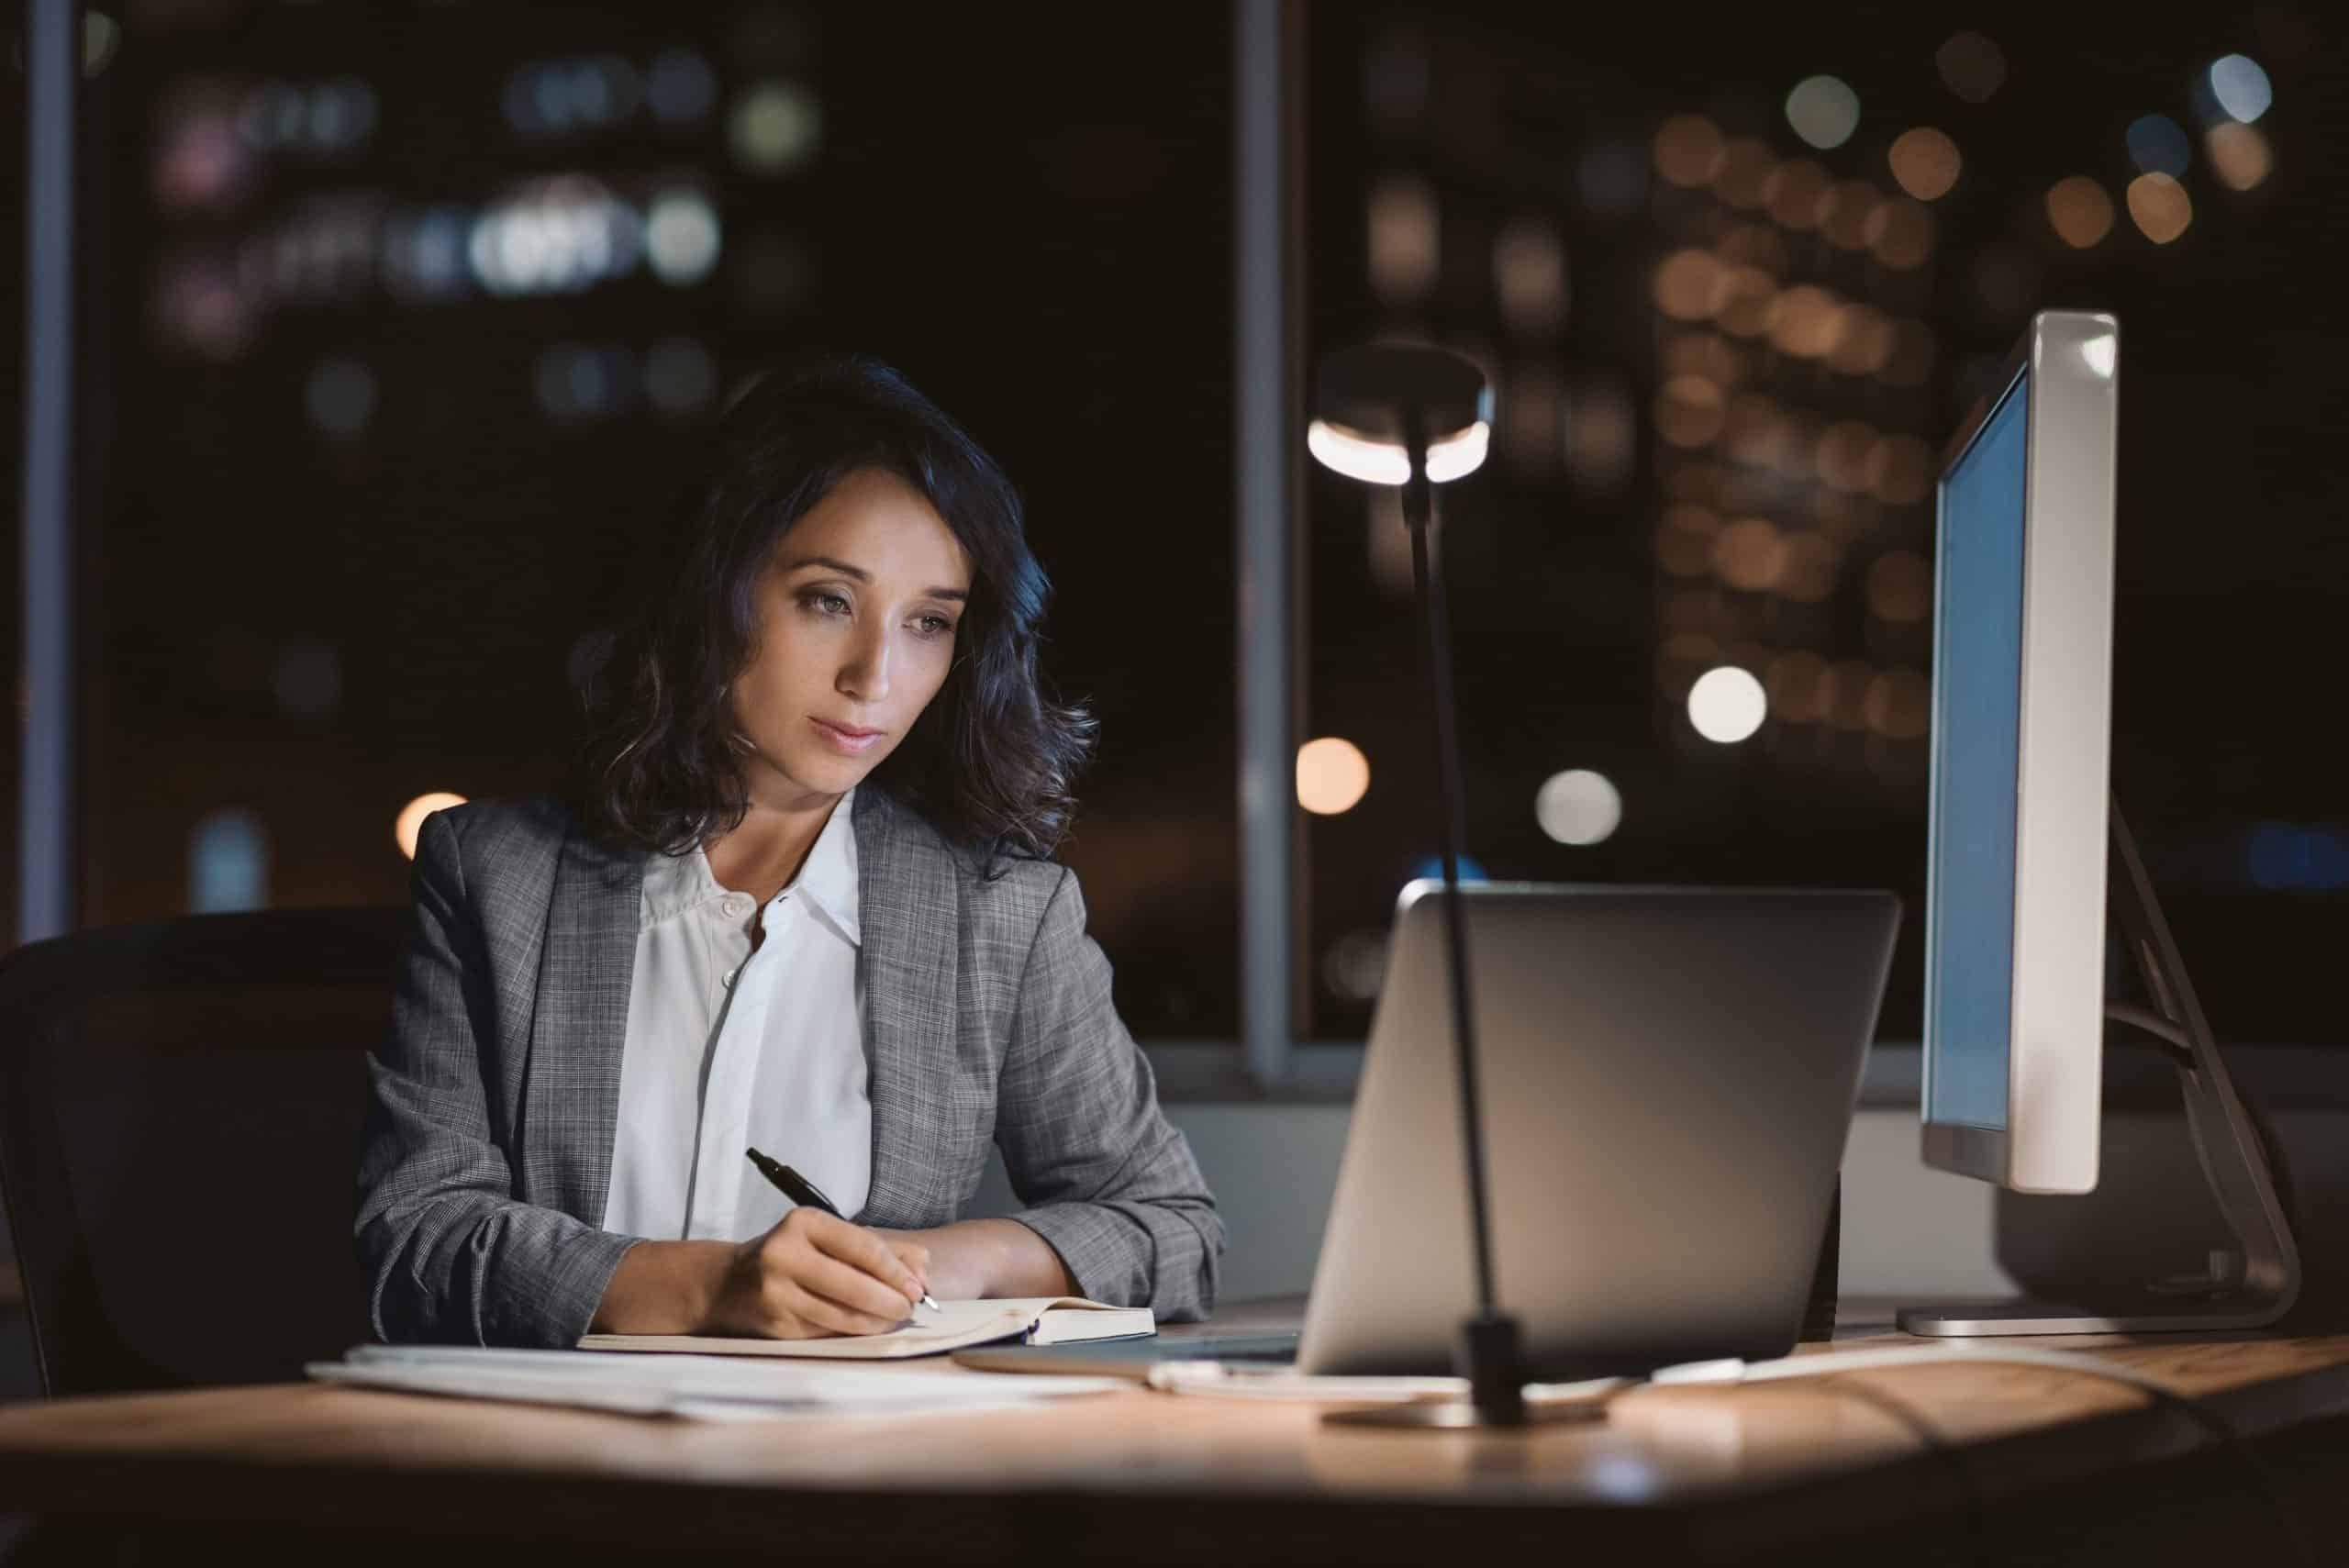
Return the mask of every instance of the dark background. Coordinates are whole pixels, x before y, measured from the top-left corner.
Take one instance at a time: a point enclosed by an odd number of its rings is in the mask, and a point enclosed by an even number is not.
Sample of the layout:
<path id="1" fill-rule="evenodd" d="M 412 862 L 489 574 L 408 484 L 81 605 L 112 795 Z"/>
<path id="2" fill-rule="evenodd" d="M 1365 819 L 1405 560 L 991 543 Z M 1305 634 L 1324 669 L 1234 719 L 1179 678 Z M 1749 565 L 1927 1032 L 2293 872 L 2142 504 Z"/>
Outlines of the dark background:
<path id="1" fill-rule="evenodd" d="M 82 911 L 91 924 L 159 917 L 191 906 L 191 837 L 209 813 L 250 811 L 266 834 L 271 903 L 400 902 L 406 882 L 391 820 L 425 790 L 487 795 L 546 788 L 571 744 L 565 667 L 631 534 L 670 502 L 696 420 L 770 355 L 808 342 L 867 349 L 896 361 L 997 453 L 1029 496 L 1033 542 L 1060 585 L 1049 669 L 1100 713 L 1105 741 L 1072 846 L 1129 1021 L 1143 1039 L 1233 1039 L 1237 1027 L 1232 550 L 1230 25 L 1225 8 L 250 5 L 133 5 L 84 87 Z M 2122 447 L 2114 774 L 2218 1030 L 2232 1040 L 2334 1040 L 2327 964 L 2349 929 L 2335 645 L 2349 584 L 2339 447 L 2349 339 L 2341 248 L 2349 185 L 2349 48 L 2326 8 L 2087 13 L 2063 7 L 1397 8 L 1318 4 L 1306 8 L 1304 303 L 1308 351 L 1396 331 L 1462 346 L 1493 368 L 1504 406 L 1544 384 L 1563 396 L 1556 450 L 1520 441 L 1446 495 L 1475 859 L 1497 877 L 1893 885 L 1912 912 L 1881 1033 L 1915 1037 L 1925 790 L 1921 741 L 1779 716 L 1736 747 L 1700 740 L 1680 706 L 1693 669 L 1668 645 L 1693 625 L 1728 662 L 1792 654 L 1922 673 L 1928 630 L 1870 616 L 1865 574 L 1886 552 L 1931 552 L 1930 505 L 1873 506 L 1851 527 L 1830 595 L 1803 606 L 1664 573 L 1656 530 L 1677 467 L 1652 412 L 1679 330 L 1651 302 L 1658 262 L 1757 220 L 1654 175 L 1656 129 L 1683 114 L 1891 193 L 1885 149 L 1911 125 L 1945 130 L 1965 159 L 1923 267 L 1888 270 L 1785 234 L 1781 284 L 1810 280 L 1924 326 L 1932 372 L 1903 389 L 1826 377 L 1741 342 L 1749 375 L 1801 424 L 1853 417 L 1940 446 L 2036 306 L 2095 306 L 2121 317 Z M 585 174 L 629 202 L 670 183 L 705 192 L 724 236 L 715 271 L 688 288 L 637 272 L 572 295 L 406 303 L 380 281 L 380 227 L 333 287 L 240 286 L 250 333 L 207 352 L 159 326 L 159 301 L 190 266 L 240 267 L 336 200 L 386 215 L 477 211 L 529 181 Z M 1359 1040 L 1368 1004 L 1340 958 L 1382 929 L 1396 889 L 1427 854 L 1431 782 L 1408 606 L 1372 573 L 1364 493 L 1319 473 L 1308 478 L 1302 735 L 1346 736 L 1373 764 L 1362 806 L 1306 828 L 1311 1035 Z M 350 78 L 375 95 L 373 134 L 340 154 L 255 153 L 241 198 L 175 209 L 158 195 L 157 167 L 197 91 L 243 105 L 260 84 Z M 706 122 L 662 128 L 642 113 L 561 139 L 519 137 L 499 112 L 518 67 L 685 49 L 707 60 L 718 93 Z M 2157 111 L 2194 137 L 2191 227 L 2155 247 L 2129 220 L 2084 252 L 2050 233 L 2040 198 L 2065 174 L 2125 185 L 2127 126 Z M 2210 178 L 2192 83 L 2216 56 L 2241 50 L 2269 72 L 2274 175 L 2242 194 Z M 1396 176 L 1420 181 L 1442 214 L 1439 273 L 1417 299 L 1384 297 L 1368 279 L 1366 203 Z M 821 106 L 813 152 L 780 174 L 743 168 L 726 129 L 730 108 L 761 82 L 786 82 Z M 1492 245 L 1512 223 L 1554 234 L 1570 280 L 1563 320 L 1524 332 L 1495 303 Z M 1622 790 L 1623 825 L 1599 846 L 1553 843 L 1531 811 L 1544 777 L 1596 767 Z M 716 379 L 702 411 L 666 416 L 627 390 L 656 343 L 701 344 Z M 1863 108 L 1849 143 L 1806 150 L 1781 110 L 1790 86 L 1818 72 L 1848 81 Z M 577 348 L 611 370 L 607 413 L 551 418 L 536 393 L 544 356 Z M 2006 76 L 1985 103 L 1960 101 L 1935 72 L 1935 50 L 1966 28 L 1996 40 Z M 321 364 L 372 377 L 370 417 L 339 436 L 305 413 Z M 11 180 L 0 276 L 16 297 L 23 215 Z M 1573 443 L 1628 412 L 1627 446 L 1604 462 Z M 7 311 L 0 336 L 17 431 L 21 321 Z M 288 649 L 336 677 L 284 700 Z M 20 116 L 9 113 L 0 155 L 21 168 Z"/>
<path id="2" fill-rule="evenodd" d="M 2339 260 L 2349 228 L 2349 62 L 2334 12 L 2264 5 L 2241 13 L 2047 7 L 1565 10 L 1486 6 L 1430 11 L 1316 8 L 1308 161 L 1313 218 L 1308 311 L 1321 346 L 1394 330 L 1461 347 L 1496 372 L 1500 393 L 1544 364 L 1630 387 L 1641 421 L 1631 476 L 1614 484 L 1507 453 L 1443 494 L 1450 527 L 1474 854 L 1494 876 L 1569 880 L 1878 884 L 1898 888 L 1909 912 L 1879 1036 L 1914 1040 L 1920 1024 L 1926 778 L 1923 740 L 1892 742 L 1855 723 L 1769 723 L 1751 742 L 1720 748 L 1694 736 L 1680 704 L 1693 670 L 1662 658 L 1675 595 L 1652 550 L 1673 455 L 1648 412 L 1674 331 L 1648 297 L 1664 254 L 1720 235 L 1731 212 L 1650 175 L 1641 197 L 1609 211 L 1590 198 L 1583 159 L 1649 141 L 1665 117 L 1687 113 L 1887 191 L 1887 145 L 1912 125 L 1947 132 L 1965 160 L 1956 188 L 1932 205 L 1940 239 L 1926 266 L 1898 275 L 1793 234 L 1781 282 L 1817 281 L 1925 323 L 1936 341 L 1933 374 L 1914 390 L 1860 384 L 1750 350 L 1748 377 L 1820 419 L 1855 417 L 1943 446 L 2038 307 L 2106 308 L 2123 324 L 2113 778 L 2216 1029 L 2232 1039 L 2332 1042 L 2340 1026 L 2324 975 L 2349 936 L 2349 862 L 2338 735 L 2341 617 L 2349 590 L 2340 439 L 2349 410 L 2349 290 Z M 1315 477 L 1309 732 L 1350 736 L 1374 755 L 1373 789 L 1357 810 L 1313 823 L 1316 949 L 1377 922 L 1411 861 L 1428 855 L 1432 765 L 1418 728 L 1408 599 L 1375 590 L 1364 565 L 1360 489 Z M 1834 593 L 1815 607 L 1710 587 L 1703 609 L 1727 656 L 1742 647 L 1924 670 L 1930 628 L 1887 626 L 1868 616 L 1864 576 L 1880 552 L 1932 552 L 1931 501 L 1876 511 L 1845 553 Z M 2051 233 L 2040 198 L 2057 178 L 2087 174 L 2121 204 L 2129 124 L 2157 111 L 2195 138 L 2188 231 L 2156 247 L 2121 212 L 2101 244 L 2075 251 Z M 2192 84 L 2214 58 L 2243 50 L 2272 76 L 2274 175 L 2242 194 L 2211 178 Z M 1442 209 L 1440 279 L 1425 300 L 1398 309 L 1365 283 L 1364 189 L 1395 172 L 1424 179 Z M 1569 258 L 1572 305 L 1552 342 L 1513 332 L 1497 311 L 1489 258 L 1497 231 L 1529 216 L 1556 225 Z M 1531 809 L 1542 780 L 1561 767 L 1599 768 L 1622 789 L 1623 824 L 1604 844 L 1577 850 L 1548 840 Z M 1862 100 L 1857 133 L 1832 151 L 1802 147 L 1781 109 L 1789 87 L 1816 72 L 1841 75 Z M 1986 30 L 2005 55 L 2005 82 L 1985 103 L 1961 102 L 1935 71 L 1936 49 L 1961 28 Z M 1323 992 L 1323 1030 L 1360 1034 L 1368 1011 Z"/>
<path id="3" fill-rule="evenodd" d="M 534 401 L 534 365 L 551 344 L 643 351 L 679 334 L 707 345 L 722 395 L 775 353 L 809 343 L 858 348 L 889 358 L 972 428 L 1026 491 L 1033 544 L 1061 586 L 1047 662 L 1065 693 L 1092 701 L 1105 733 L 1073 858 L 1120 954 L 1124 999 L 1158 1030 L 1231 1036 L 1234 884 L 1227 28 L 1220 21 L 1152 39 L 1107 29 L 1091 10 L 744 6 L 145 6 L 126 17 L 119 51 L 90 87 L 85 177 L 91 425 L 83 773 L 84 918 L 108 924 L 185 909 L 194 824 L 222 806 L 256 812 L 266 828 L 273 903 L 401 902 L 407 872 L 390 834 L 399 806 L 428 789 L 481 796 L 549 788 L 573 741 L 565 669 L 630 540 L 684 484 L 687 427 L 644 406 L 556 423 Z M 237 254 L 334 192 L 473 209 L 532 176 L 584 171 L 622 193 L 676 170 L 702 177 L 724 225 L 718 266 L 698 287 L 672 288 L 641 271 L 574 295 L 404 304 L 370 278 L 328 303 L 277 298 L 237 352 L 207 356 L 160 340 L 150 307 L 175 253 Z M 380 117 L 367 148 L 343 159 L 263 158 L 245 202 L 195 214 L 161 212 L 151 176 L 175 90 L 352 76 L 373 85 Z M 501 86 L 518 65 L 612 54 L 637 65 L 681 46 L 710 61 L 719 98 L 706 126 L 662 131 L 643 113 L 604 131 L 526 142 L 500 117 Z M 728 103 L 765 78 L 800 85 L 821 106 L 821 139 L 807 162 L 774 178 L 743 172 L 729 150 Z M 356 438 L 332 439 L 305 417 L 305 384 L 324 359 L 358 361 L 374 376 L 374 413 Z M 280 651 L 296 640 L 331 649 L 341 691 L 330 712 L 290 715 L 272 691 Z"/>

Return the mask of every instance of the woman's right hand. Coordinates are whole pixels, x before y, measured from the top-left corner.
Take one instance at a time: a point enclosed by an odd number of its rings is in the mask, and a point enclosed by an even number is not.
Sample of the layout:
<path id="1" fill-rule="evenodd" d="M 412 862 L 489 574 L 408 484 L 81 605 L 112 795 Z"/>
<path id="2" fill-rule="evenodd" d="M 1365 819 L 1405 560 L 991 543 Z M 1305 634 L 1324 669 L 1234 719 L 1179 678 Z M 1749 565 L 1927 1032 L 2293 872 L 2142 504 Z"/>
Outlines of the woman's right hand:
<path id="1" fill-rule="evenodd" d="M 918 1243 L 890 1239 L 816 1208 L 799 1206 L 762 1237 L 734 1246 L 709 1305 L 707 1331 L 785 1339 L 886 1332 L 913 1315 L 916 1303 L 927 1292 L 928 1250 Z"/>

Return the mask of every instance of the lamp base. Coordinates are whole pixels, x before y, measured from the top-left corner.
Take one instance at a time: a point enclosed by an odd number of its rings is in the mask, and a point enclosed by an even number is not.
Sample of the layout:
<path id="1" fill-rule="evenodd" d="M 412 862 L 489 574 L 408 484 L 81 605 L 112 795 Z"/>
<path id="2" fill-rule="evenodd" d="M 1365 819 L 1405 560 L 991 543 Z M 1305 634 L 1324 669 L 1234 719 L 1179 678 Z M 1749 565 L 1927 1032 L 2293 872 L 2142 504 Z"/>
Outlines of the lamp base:
<path id="1" fill-rule="evenodd" d="M 1351 1408 L 1330 1412 L 1322 1418 L 1324 1424 L 1385 1429 L 1446 1429 L 1525 1432 L 1544 1426 L 1603 1421 L 1616 1389 L 1568 1401 L 1521 1406 L 1514 1419 L 1493 1420 L 1468 1400 L 1450 1400 Z"/>

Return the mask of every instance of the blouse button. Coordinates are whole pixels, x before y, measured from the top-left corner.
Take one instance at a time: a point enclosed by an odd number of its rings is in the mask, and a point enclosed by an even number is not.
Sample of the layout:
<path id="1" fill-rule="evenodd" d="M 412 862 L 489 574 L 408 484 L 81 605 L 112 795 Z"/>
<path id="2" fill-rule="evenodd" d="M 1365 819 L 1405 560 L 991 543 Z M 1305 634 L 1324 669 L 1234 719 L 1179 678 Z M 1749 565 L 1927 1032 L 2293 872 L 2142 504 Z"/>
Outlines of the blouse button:
<path id="1" fill-rule="evenodd" d="M 739 971 L 730 968 L 722 974 L 722 984 L 730 989 L 736 980 Z"/>
<path id="2" fill-rule="evenodd" d="M 728 895 L 724 902 L 724 911 L 729 917 L 740 918 L 747 917 L 751 911 L 752 902 L 749 895 L 735 893 Z"/>

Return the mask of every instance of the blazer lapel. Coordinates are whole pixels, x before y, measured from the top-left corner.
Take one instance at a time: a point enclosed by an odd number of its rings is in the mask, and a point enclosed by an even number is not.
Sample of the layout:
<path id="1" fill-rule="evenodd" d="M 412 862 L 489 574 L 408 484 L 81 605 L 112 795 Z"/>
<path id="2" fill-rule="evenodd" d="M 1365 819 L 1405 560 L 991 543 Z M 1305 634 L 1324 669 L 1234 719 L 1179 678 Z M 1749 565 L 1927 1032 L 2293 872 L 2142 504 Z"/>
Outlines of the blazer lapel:
<path id="1" fill-rule="evenodd" d="M 521 1133 L 523 1197 L 551 1207 L 600 1225 L 607 1195 L 645 865 L 643 854 L 603 850 L 575 828 L 566 840 L 556 868 L 530 1038 Z"/>
<path id="2" fill-rule="evenodd" d="M 923 840 L 918 827 L 904 820 L 907 809 L 871 786 L 859 790 L 854 803 L 861 942 L 859 951 L 873 1140 L 871 1183 L 867 1204 L 855 1221 L 867 1226 L 905 1228 L 931 1223 L 949 1204 L 938 1151 L 930 1146 L 943 1119 L 938 1100 L 952 1079 L 960 903 L 952 858 Z"/>

